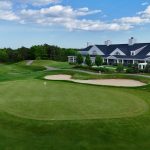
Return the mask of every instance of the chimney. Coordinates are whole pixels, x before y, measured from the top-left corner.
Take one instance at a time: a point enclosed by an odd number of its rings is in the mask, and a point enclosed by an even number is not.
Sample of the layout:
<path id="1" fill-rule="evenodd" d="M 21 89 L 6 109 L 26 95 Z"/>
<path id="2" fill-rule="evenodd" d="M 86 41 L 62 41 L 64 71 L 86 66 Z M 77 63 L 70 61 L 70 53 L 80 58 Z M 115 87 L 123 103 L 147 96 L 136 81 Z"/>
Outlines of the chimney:
<path id="1" fill-rule="evenodd" d="M 92 43 L 91 42 L 87 42 L 87 47 L 92 46 Z"/>
<path id="2" fill-rule="evenodd" d="M 129 40 L 129 44 L 128 42 L 129 46 L 135 45 L 134 44 L 136 43 L 136 39 L 133 37 L 132 36 Z"/>
<path id="3" fill-rule="evenodd" d="M 109 40 L 108 40 L 103 43 L 108 46 L 109 46 L 113 43 Z"/>

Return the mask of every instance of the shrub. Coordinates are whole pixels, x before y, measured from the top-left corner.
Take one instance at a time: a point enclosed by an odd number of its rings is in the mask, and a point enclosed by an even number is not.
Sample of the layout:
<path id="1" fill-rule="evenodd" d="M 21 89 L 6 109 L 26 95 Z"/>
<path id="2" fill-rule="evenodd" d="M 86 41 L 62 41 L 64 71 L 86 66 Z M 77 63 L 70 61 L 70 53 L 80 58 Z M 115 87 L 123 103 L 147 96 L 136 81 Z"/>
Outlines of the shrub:
<path id="1" fill-rule="evenodd" d="M 116 70 L 116 71 L 120 73 L 124 71 L 124 66 L 122 64 L 118 64 Z"/>
<path id="2" fill-rule="evenodd" d="M 99 71 L 103 73 L 114 73 L 114 70 L 104 67 L 100 67 L 98 68 L 93 68 L 93 70 L 99 72 Z"/>
<path id="3" fill-rule="evenodd" d="M 132 67 L 126 69 L 126 73 L 134 73 L 134 71 Z"/>
<path id="4" fill-rule="evenodd" d="M 146 66 L 146 68 L 144 70 L 145 73 L 150 73 L 150 61 Z"/>
<path id="5" fill-rule="evenodd" d="M 139 71 L 138 64 L 135 64 L 133 65 L 126 70 L 127 73 L 138 73 Z"/>
<path id="6" fill-rule="evenodd" d="M 71 65 L 76 65 L 76 63 L 70 62 L 68 63 Z"/>

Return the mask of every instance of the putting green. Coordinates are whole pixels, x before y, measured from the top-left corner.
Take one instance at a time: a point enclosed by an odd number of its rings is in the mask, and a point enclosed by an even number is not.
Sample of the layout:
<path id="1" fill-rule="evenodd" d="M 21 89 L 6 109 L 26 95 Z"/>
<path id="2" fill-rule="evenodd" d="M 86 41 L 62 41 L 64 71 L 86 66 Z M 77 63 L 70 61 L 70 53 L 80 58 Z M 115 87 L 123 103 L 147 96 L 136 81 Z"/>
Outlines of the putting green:
<path id="1" fill-rule="evenodd" d="M 29 119 L 42 120 L 70 120 L 89 119 L 112 118 L 131 117 L 139 115 L 143 113 L 148 109 L 146 104 L 143 100 L 136 96 L 130 93 L 130 89 L 129 91 L 122 89 L 109 87 L 93 86 L 77 84 L 73 83 L 50 81 L 46 82 L 41 80 L 35 80 L 30 80 L 12 81 L 0 83 L 0 110 L 16 116 Z"/>

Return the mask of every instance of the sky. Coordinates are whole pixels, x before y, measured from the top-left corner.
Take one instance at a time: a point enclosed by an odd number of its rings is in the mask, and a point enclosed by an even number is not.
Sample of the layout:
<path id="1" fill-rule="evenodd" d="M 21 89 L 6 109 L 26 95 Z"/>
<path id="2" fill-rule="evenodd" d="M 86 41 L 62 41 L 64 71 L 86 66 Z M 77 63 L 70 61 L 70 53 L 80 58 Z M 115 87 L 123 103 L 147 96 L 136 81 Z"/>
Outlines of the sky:
<path id="1" fill-rule="evenodd" d="M 127 43 L 130 37 L 135 37 L 138 42 L 150 42 L 150 0 L 0 0 L 0 48 L 6 47 L 17 48 L 23 46 L 29 47 L 33 45 L 42 44 L 46 43 L 52 45 L 56 45 L 61 47 L 72 48 L 81 48 L 86 47 L 87 42 L 90 42 L 92 44 L 104 44 L 104 41 L 111 40 L 113 44 L 122 43 Z"/>

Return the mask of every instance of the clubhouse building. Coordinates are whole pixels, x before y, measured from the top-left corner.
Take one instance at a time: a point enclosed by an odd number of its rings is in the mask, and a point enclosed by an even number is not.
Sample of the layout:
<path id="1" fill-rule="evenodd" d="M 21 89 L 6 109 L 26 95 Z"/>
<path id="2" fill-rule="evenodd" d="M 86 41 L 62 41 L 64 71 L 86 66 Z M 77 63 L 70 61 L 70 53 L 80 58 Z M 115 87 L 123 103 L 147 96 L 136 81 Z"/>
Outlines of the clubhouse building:
<path id="1" fill-rule="evenodd" d="M 111 44 L 111 42 L 109 39 L 107 42 L 106 40 L 104 45 L 88 45 L 86 48 L 79 50 L 79 53 L 81 53 L 85 60 L 86 55 L 90 55 L 92 63 L 93 63 L 94 65 L 96 56 L 98 55 L 102 56 L 103 60 L 104 63 L 110 65 L 121 63 L 125 65 L 138 63 L 139 64 L 141 69 L 148 63 L 146 62 L 150 62 L 150 43 L 136 43 L 136 41 L 132 36 L 129 40 L 128 44 Z M 75 63 L 76 61 L 76 56 L 68 56 L 68 62 L 71 63 Z"/>

